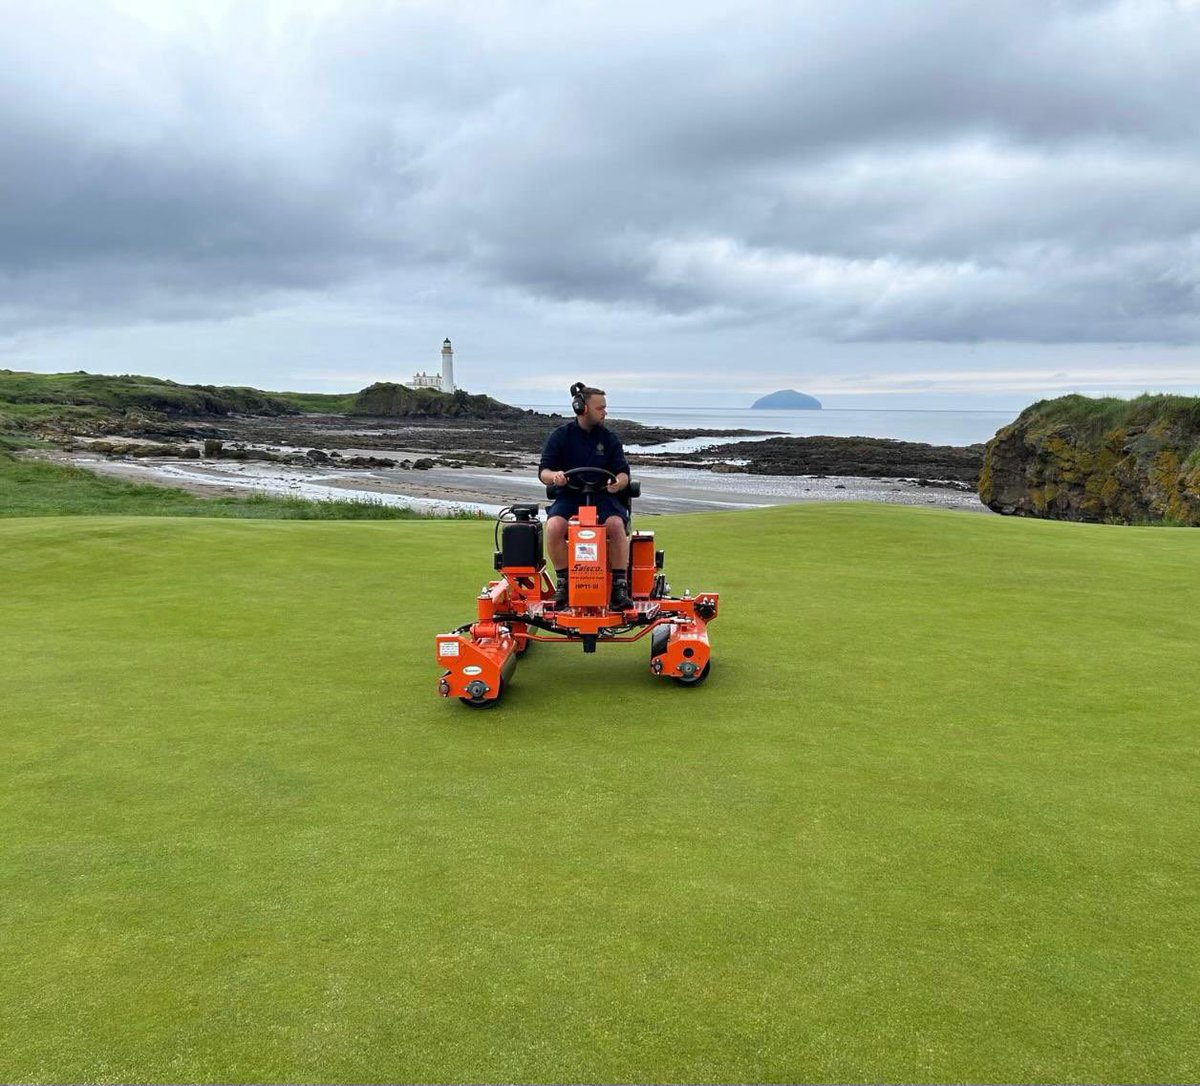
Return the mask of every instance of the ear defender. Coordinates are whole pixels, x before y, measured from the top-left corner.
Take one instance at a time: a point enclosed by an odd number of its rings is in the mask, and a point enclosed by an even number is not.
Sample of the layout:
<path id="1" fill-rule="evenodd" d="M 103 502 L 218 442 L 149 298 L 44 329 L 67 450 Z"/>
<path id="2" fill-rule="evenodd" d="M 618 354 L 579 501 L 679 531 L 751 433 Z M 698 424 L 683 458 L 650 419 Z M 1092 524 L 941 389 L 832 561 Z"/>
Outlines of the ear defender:
<path id="1" fill-rule="evenodd" d="M 575 415 L 577 416 L 583 413 L 586 407 L 586 401 L 583 396 L 583 390 L 588 386 L 583 382 L 576 382 L 570 387 L 569 391 L 572 398 L 571 405 Z"/>

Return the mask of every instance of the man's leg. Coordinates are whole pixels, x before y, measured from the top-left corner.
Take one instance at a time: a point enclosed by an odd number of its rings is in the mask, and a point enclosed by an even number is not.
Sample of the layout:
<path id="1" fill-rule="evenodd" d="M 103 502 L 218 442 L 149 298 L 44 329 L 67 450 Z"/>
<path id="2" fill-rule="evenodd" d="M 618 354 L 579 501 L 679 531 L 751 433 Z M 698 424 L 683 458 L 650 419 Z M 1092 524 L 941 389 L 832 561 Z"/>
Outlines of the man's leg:
<path id="1" fill-rule="evenodd" d="M 568 523 L 567 518 L 560 516 L 550 516 L 546 523 L 546 538 L 547 552 L 555 572 L 556 582 L 555 606 L 560 608 L 568 606 L 568 547 L 567 543 Z"/>
<path id="2" fill-rule="evenodd" d="M 629 555 L 629 546 L 626 521 L 619 515 L 611 515 L 605 521 L 607 534 L 609 563 L 612 575 L 611 607 L 625 611 L 633 606 L 633 601 L 629 594 L 627 579 Z"/>
<path id="3" fill-rule="evenodd" d="M 556 572 L 563 569 L 567 566 L 567 542 L 568 522 L 566 518 L 561 516 L 550 516 L 546 523 L 546 537 L 547 553 L 552 565 Z"/>
<path id="4" fill-rule="evenodd" d="M 614 571 L 626 571 L 628 567 L 629 555 L 629 544 L 627 534 L 627 526 L 625 521 L 620 515 L 611 515 L 606 520 L 606 525 L 608 546 L 609 568 Z"/>

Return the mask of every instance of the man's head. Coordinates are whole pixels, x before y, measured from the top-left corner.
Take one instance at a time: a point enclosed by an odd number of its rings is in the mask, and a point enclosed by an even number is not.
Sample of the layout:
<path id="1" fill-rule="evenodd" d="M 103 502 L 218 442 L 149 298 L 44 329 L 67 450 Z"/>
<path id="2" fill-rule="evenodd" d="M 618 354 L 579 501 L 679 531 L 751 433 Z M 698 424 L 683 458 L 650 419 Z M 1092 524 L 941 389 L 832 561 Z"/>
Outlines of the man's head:
<path id="1" fill-rule="evenodd" d="M 582 427 L 589 429 L 604 422 L 606 415 L 606 393 L 602 390 L 597 388 L 585 387 L 577 394 L 583 405 L 583 410 L 577 413 L 577 420 Z"/>

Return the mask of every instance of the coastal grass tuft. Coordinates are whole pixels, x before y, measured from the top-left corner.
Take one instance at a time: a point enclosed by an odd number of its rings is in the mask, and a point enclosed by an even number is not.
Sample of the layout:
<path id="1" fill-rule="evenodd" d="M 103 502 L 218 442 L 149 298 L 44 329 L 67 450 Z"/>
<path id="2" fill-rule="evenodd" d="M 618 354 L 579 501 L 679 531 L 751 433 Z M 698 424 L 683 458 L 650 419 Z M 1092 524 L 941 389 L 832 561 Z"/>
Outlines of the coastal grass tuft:
<path id="1" fill-rule="evenodd" d="M 417 518 L 423 515 L 406 508 L 358 500 L 311 501 L 298 498 L 253 494 L 243 497 L 200 497 L 179 489 L 127 482 L 68 465 L 16 458 L 5 453 L 5 446 L 0 443 L 0 518 L 47 516 L 154 516 L 263 519 L 344 520 L 385 520 Z M 19 439 L 12 439 L 12 446 L 19 444 Z"/>
<path id="2" fill-rule="evenodd" d="M 1013 425 L 1021 422 L 1034 432 L 1068 425 L 1084 437 L 1095 440 L 1116 429 L 1156 425 L 1177 426 L 1189 431 L 1200 430 L 1200 397 L 1147 393 L 1130 399 L 1111 397 L 1091 397 L 1075 394 L 1039 401 L 1026 408 Z"/>
<path id="3" fill-rule="evenodd" d="M 472 619 L 479 584 L 491 576 L 492 525 L 438 520 L 350 524 L 91 517 L 0 520 L 0 657 L 3 661 L 0 779 L 0 1079 L 7 1081 L 627 1081 L 1156 1082 L 1200 1079 L 1200 869 L 1200 757 L 1196 741 L 1195 652 L 1200 639 L 1200 535 L 838 503 L 652 520 L 674 588 L 722 592 L 711 680 L 687 690 L 650 676 L 646 643 L 597 651 L 537 644 L 519 666 L 502 706 L 482 713 L 436 698 L 433 635 Z"/>

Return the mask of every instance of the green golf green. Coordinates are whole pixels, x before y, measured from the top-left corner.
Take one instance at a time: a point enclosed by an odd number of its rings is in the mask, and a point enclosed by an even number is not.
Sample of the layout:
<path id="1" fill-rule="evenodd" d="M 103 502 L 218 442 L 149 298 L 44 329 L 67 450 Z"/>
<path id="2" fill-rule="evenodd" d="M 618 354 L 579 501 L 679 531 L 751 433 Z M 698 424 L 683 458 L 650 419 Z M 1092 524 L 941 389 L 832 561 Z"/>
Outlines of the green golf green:
<path id="1" fill-rule="evenodd" d="M 1200 635 L 1200 534 L 1183 530 L 1098 527 L 848 503 L 640 521 L 658 531 L 673 588 L 721 592 L 710 682 L 689 690 L 650 676 L 646 643 L 583 654 L 578 647 L 534 645 L 497 710 L 480 712 L 437 698 L 433 635 L 472 619 L 475 593 L 491 572 L 492 525 L 465 521 L 334 522 L 51 517 L 0 520 L 0 1079 L 15 1081 L 1194 1081 L 1200 1077 L 1200 780 L 1196 664 Z"/>

